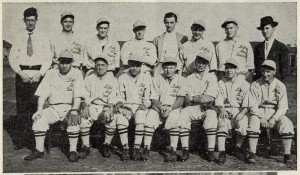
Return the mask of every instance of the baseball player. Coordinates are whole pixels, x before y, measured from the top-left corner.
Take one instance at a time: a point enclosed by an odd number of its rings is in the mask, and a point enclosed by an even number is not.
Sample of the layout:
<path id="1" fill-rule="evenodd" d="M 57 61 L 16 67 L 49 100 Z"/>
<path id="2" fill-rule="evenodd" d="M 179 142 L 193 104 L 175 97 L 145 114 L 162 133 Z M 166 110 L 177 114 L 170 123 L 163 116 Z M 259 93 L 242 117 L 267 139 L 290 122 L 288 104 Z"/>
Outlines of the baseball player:
<path id="1" fill-rule="evenodd" d="M 135 34 L 135 38 L 132 39 L 124 43 L 121 50 L 121 60 L 124 66 L 122 73 L 123 72 L 124 74 L 124 70 L 128 68 L 128 60 L 132 54 L 137 54 L 142 56 L 147 59 L 142 62 L 144 63 L 141 68 L 141 72 L 149 72 L 153 67 L 157 61 L 157 55 L 155 46 L 151 43 L 148 42 L 144 40 L 144 36 L 146 31 L 146 26 L 145 22 L 138 20 L 133 24 L 133 31 Z"/>
<path id="2" fill-rule="evenodd" d="M 132 54 L 128 61 L 129 72 L 120 76 L 119 79 L 120 93 L 124 101 L 124 105 L 132 111 L 135 122 L 135 136 L 134 147 L 132 153 L 132 160 L 139 160 L 141 157 L 141 153 L 140 149 L 144 134 L 144 129 L 145 121 L 148 110 L 151 105 L 150 96 L 150 89 L 152 84 L 152 80 L 150 75 L 141 72 L 141 68 L 143 61 L 142 56 L 136 54 Z M 129 120 L 131 116 L 123 116 L 123 120 L 124 122 L 122 126 L 126 127 L 126 132 L 129 125 Z M 124 134 L 120 136 L 122 141 L 122 139 L 128 139 L 125 135 L 125 129 Z"/>
<path id="3" fill-rule="evenodd" d="M 196 55 L 200 52 L 206 52 L 209 56 L 210 61 L 208 67 L 210 71 L 216 71 L 217 69 L 217 62 L 215 53 L 215 49 L 213 43 L 204 39 L 203 37 L 204 31 L 205 33 L 206 27 L 205 22 L 202 20 L 195 20 L 192 25 L 191 28 L 192 34 L 192 38 L 188 41 L 182 45 L 182 46 L 179 50 L 178 59 L 180 60 L 178 66 L 179 70 L 183 73 L 181 74 L 186 77 L 187 75 L 192 74 L 195 68 L 195 64 L 194 63 Z"/>
<path id="4" fill-rule="evenodd" d="M 195 120 L 199 120 L 203 121 L 203 126 L 206 132 L 208 143 L 208 150 L 207 155 L 208 161 L 214 161 L 214 152 L 216 137 L 217 128 L 218 122 L 217 113 L 211 109 L 217 95 L 218 88 L 218 84 L 217 79 L 214 73 L 210 73 L 207 68 L 212 58 L 210 53 L 205 52 L 201 52 L 197 54 L 195 61 L 195 71 L 190 75 L 186 78 L 187 83 L 185 89 L 186 93 L 185 102 L 187 106 L 181 110 L 180 116 L 181 116 L 180 122 L 174 122 L 170 125 L 167 120 L 165 127 L 167 129 L 176 128 L 180 129 L 180 136 L 181 142 L 185 155 L 189 155 L 189 132 L 191 128 L 191 121 Z M 177 156 L 176 155 L 175 149 L 171 147 L 171 150 L 168 157 L 170 157 L 171 161 L 175 161 Z M 172 144 L 177 145 L 177 140 Z M 188 158 L 188 156 L 184 156 Z"/>
<path id="5" fill-rule="evenodd" d="M 46 132 L 49 128 L 49 125 L 65 119 L 66 115 L 70 113 L 70 121 L 73 125 L 68 126 L 67 130 L 69 139 L 70 148 L 69 161 L 72 162 L 76 162 L 78 159 L 78 155 L 76 149 L 79 133 L 79 127 L 75 126 L 80 122 L 80 116 L 78 112 L 81 100 L 84 96 L 82 89 L 84 88 L 83 83 L 83 77 L 81 71 L 72 67 L 73 57 L 71 51 L 64 51 L 59 55 L 58 62 L 58 69 L 52 69 L 47 72 L 44 78 L 36 91 L 35 95 L 39 97 L 38 102 L 38 109 L 36 113 L 32 116 L 33 121 L 32 131 L 33 129 L 36 143 L 36 149 L 29 155 L 24 158 L 26 160 L 31 161 L 35 159 L 42 158 L 44 157 L 44 143 Z M 50 106 L 44 109 L 43 108 L 46 99 L 48 99 Z"/>
<path id="6" fill-rule="evenodd" d="M 70 12 L 66 11 L 61 14 L 61 18 L 60 22 L 62 26 L 62 31 L 53 37 L 52 41 L 51 42 L 51 46 L 53 54 L 53 59 L 54 67 L 57 67 L 58 61 L 58 57 L 57 57 L 59 53 L 64 50 L 68 50 L 72 52 L 73 53 L 74 61 L 71 66 L 81 69 L 81 68 L 83 61 L 83 51 L 84 47 L 83 45 L 84 43 L 82 38 L 77 33 L 73 31 L 73 26 L 75 22 L 74 19 L 74 15 Z"/>
<path id="7" fill-rule="evenodd" d="M 109 38 L 108 34 L 110 27 L 110 23 L 111 23 L 108 19 L 104 18 L 99 18 L 97 21 L 96 28 L 99 34 L 89 37 L 85 42 L 84 63 L 83 63 L 85 67 L 84 66 L 85 71 L 92 70 L 88 72 L 90 73 L 92 71 L 95 66 L 94 59 L 98 55 L 105 55 L 105 56 L 108 60 L 108 72 L 111 72 L 115 74 L 119 71 L 120 65 L 120 46 L 118 42 L 114 41 Z"/>
<path id="8" fill-rule="evenodd" d="M 236 140 L 235 153 L 238 158 L 242 159 L 242 152 L 241 148 L 243 141 L 247 134 L 246 130 L 248 126 L 248 116 L 246 115 L 248 110 L 248 97 L 250 85 L 244 78 L 238 75 L 238 62 L 235 58 L 231 58 L 226 60 L 225 65 L 225 77 L 219 81 L 219 93 L 216 99 L 216 105 L 220 112 L 219 117 L 218 129 L 217 134 L 217 139 L 219 155 L 219 163 L 221 164 L 225 163 L 226 159 L 225 145 L 226 137 L 228 134 L 232 126 L 236 134 Z"/>
<path id="9" fill-rule="evenodd" d="M 180 109 L 184 102 L 184 97 L 186 94 L 183 88 L 186 83 L 185 78 L 180 75 L 176 74 L 177 65 L 177 61 L 175 57 L 168 57 L 161 61 L 164 73 L 158 76 L 153 77 L 153 91 L 151 88 L 151 94 L 152 106 L 147 115 L 145 126 L 144 143 L 145 147 L 141 158 L 145 161 L 149 158 L 149 154 L 152 138 L 155 131 L 159 125 L 166 121 L 166 124 L 171 124 L 179 120 L 180 113 Z M 179 137 L 179 128 L 170 128 L 167 126 L 170 130 L 171 140 L 171 147 L 176 149 L 177 145 L 177 141 Z M 165 160 L 169 162 L 169 159 Z"/>
<path id="10" fill-rule="evenodd" d="M 109 59 L 104 55 L 98 55 L 93 59 L 95 63 L 95 72 L 89 75 L 85 79 L 85 87 L 87 92 L 85 100 L 84 107 L 80 129 L 82 141 L 82 148 L 79 155 L 82 158 L 84 158 L 90 154 L 90 144 L 89 140 L 90 136 L 90 128 L 94 121 L 99 121 L 105 124 L 105 137 L 103 150 L 102 155 L 104 157 L 110 157 L 109 149 L 114 133 L 116 129 L 118 120 L 118 116 L 113 114 L 114 109 L 120 102 L 122 100 L 119 96 L 119 89 L 118 80 L 110 73 L 108 73 Z M 121 140 L 125 154 L 128 158 L 128 141 L 124 142 L 121 138 Z M 122 132 L 124 129 L 118 127 L 120 136 L 122 137 Z"/>
<path id="11" fill-rule="evenodd" d="M 249 104 L 251 115 L 249 119 L 249 125 L 247 130 L 249 139 L 249 152 L 248 163 L 255 163 L 255 157 L 257 144 L 261 127 L 274 129 L 279 132 L 281 138 L 284 151 L 284 163 L 291 163 L 292 161 L 290 153 L 292 138 L 294 134 L 294 129 L 293 124 L 290 119 L 286 117 L 286 113 L 288 109 L 288 103 L 286 87 L 281 81 L 274 77 L 276 73 L 276 63 L 272 60 L 265 60 L 261 66 L 262 70 L 262 77 L 251 84 L 250 91 L 249 100 Z"/>
<path id="12" fill-rule="evenodd" d="M 216 47 L 216 53 L 219 64 L 218 70 L 219 72 L 218 78 L 221 80 L 225 73 L 225 63 L 228 58 L 234 58 L 238 61 L 239 65 L 239 74 L 243 75 L 248 82 L 251 83 L 252 81 L 252 72 L 254 68 L 254 57 L 252 48 L 249 42 L 242 38 L 238 35 L 238 30 L 239 28 L 237 20 L 233 19 L 234 18 L 229 18 L 220 26 L 225 29 L 226 37 L 224 40 L 219 42 Z"/>

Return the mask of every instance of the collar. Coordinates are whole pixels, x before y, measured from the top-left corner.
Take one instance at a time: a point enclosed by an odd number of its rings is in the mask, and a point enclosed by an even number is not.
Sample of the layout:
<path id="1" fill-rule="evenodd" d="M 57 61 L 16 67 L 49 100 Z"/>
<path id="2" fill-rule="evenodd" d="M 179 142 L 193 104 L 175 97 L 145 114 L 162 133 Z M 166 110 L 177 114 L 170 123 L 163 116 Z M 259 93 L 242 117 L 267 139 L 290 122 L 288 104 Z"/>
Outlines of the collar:
<path id="1" fill-rule="evenodd" d="M 205 75 L 207 72 L 207 70 L 206 70 L 201 74 L 203 75 L 201 75 L 195 71 L 194 74 L 196 77 L 197 78 L 201 80 L 202 80 Z"/>
<path id="2" fill-rule="evenodd" d="M 268 42 L 270 45 L 273 44 L 273 43 L 275 39 L 273 36 L 271 39 L 267 41 L 266 39 L 265 42 L 265 43 Z"/>
<path id="3" fill-rule="evenodd" d="M 70 32 L 69 33 L 62 30 L 61 33 L 66 36 L 72 35 L 74 32 L 73 30 Z"/>
<path id="4" fill-rule="evenodd" d="M 203 40 L 202 41 L 204 40 L 203 35 L 202 37 L 197 40 L 193 38 L 195 37 L 191 37 L 191 42 L 195 42 Z"/>
<path id="5" fill-rule="evenodd" d="M 237 34 L 236 36 L 231 39 L 230 39 L 226 36 L 227 37 L 223 40 L 228 41 L 236 41 L 240 39 L 240 35 Z"/>
<path id="6" fill-rule="evenodd" d="M 72 66 L 70 70 L 66 75 L 62 75 L 59 70 L 58 68 L 58 76 L 64 79 L 67 77 L 68 77 L 68 75 L 72 74 L 74 68 Z"/>

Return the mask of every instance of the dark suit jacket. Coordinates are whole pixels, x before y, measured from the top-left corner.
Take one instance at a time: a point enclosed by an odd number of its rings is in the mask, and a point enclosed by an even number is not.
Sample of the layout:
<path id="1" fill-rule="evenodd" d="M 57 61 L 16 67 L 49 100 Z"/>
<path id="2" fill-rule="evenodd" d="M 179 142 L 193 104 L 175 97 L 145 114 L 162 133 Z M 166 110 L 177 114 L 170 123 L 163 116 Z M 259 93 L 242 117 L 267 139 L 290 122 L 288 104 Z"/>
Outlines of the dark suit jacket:
<path id="1" fill-rule="evenodd" d="M 159 61 L 160 61 L 162 53 L 163 44 L 165 35 L 166 35 L 166 33 L 165 31 L 162 35 L 158 36 L 153 39 L 153 43 L 155 46 L 157 50 L 158 60 Z M 176 35 L 177 41 L 178 49 L 180 48 L 182 44 L 188 41 L 188 37 L 177 32 L 176 31 Z"/>
<path id="2" fill-rule="evenodd" d="M 276 67 L 277 71 L 275 77 L 281 80 L 282 80 L 287 76 L 288 72 L 288 49 L 286 45 L 282 43 L 275 39 L 273 43 L 269 53 L 267 57 L 268 60 L 272 60 L 276 63 L 277 69 Z M 255 70 L 256 76 L 255 74 L 254 80 L 256 80 L 260 78 L 262 76 L 261 71 L 261 66 L 265 59 L 264 48 L 265 50 L 265 41 L 256 45 L 254 51 L 254 58 Z"/>

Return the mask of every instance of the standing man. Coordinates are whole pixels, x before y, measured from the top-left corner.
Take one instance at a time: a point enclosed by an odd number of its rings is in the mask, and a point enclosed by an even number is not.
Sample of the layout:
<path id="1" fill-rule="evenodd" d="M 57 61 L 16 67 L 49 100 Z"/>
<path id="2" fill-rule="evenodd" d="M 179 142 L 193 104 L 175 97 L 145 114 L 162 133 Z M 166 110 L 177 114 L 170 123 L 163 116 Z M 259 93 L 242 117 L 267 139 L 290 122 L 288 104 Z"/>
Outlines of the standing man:
<path id="1" fill-rule="evenodd" d="M 95 66 L 94 59 L 98 55 L 105 55 L 108 61 L 108 67 L 106 71 L 111 72 L 115 75 L 119 70 L 120 66 L 120 46 L 118 42 L 117 41 L 113 41 L 109 38 L 108 34 L 110 26 L 110 22 L 108 19 L 104 18 L 99 18 L 96 25 L 96 29 L 98 32 L 98 34 L 91 37 L 85 41 L 84 63 L 85 69 L 84 67 L 85 72 L 90 71 L 88 70 L 93 70 Z"/>
<path id="2" fill-rule="evenodd" d="M 249 119 L 249 125 L 247 130 L 248 134 L 249 142 L 249 156 L 247 162 L 252 164 L 256 162 L 255 159 L 257 144 L 261 128 L 268 128 L 275 129 L 280 135 L 282 140 L 282 144 L 284 152 L 284 163 L 291 163 L 292 161 L 290 153 L 293 135 L 294 135 L 294 129 L 293 124 L 290 119 L 286 115 L 288 108 L 288 101 L 286 87 L 281 81 L 275 78 L 277 67 L 273 60 L 265 60 L 261 67 L 262 77 L 251 84 L 249 98 L 249 104 L 251 115 Z"/>
<path id="3" fill-rule="evenodd" d="M 169 57 L 176 57 L 178 50 L 182 45 L 183 44 L 188 41 L 188 37 L 179 33 L 175 31 L 175 29 L 177 22 L 177 16 L 174 12 L 170 12 L 165 14 L 163 23 L 164 22 L 166 29 L 166 30 L 162 35 L 158 36 L 153 39 L 153 43 L 155 46 L 157 50 L 158 59 L 158 63 L 156 73 L 161 74 L 162 72 L 162 68 L 161 66 L 164 58 Z"/>
<path id="4" fill-rule="evenodd" d="M 184 102 L 184 97 L 186 94 L 183 88 L 186 83 L 185 78 L 180 75 L 176 74 L 177 66 L 177 61 L 175 57 L 168 57 L 163 60 L 162 68 L 165 73 L 158 75 L 153 78 L 153 89 L 151 89 L 151 96 L 152 106 L 147 115 L 145 126 L 144 141 L 144 150 L 142 156 L 143 161 L 148 160 L 151 146 L 152 138 L 155 131 L 162 123 L 166 121 L 166 124 L 173 125 L 172 122 L 179 122 L 180 113 L 180 109 Z M 177 148 L 177 141 L 179 137 L 179 130 L 176 126 L 175 128 L 170 127 L 171 143 L 171 147 Z M 176 145 L 172 144 L 174 139 Z M 183 158 L 185 160 L 189 157 Z"/>
<path id="5" fill-rule="evenodd" d="M 194 62 L 196 57 L 199 52 L 206 52 L 208 56 L 209 62 L 209 63 L 208 67 L 209 71 L 216 71 L 217 69 L 217 62 L 215 53 L 215 49 L 213 43 L 204 39 L 203 35 L 206 29 L 205 24 L 203 20 L 198 20 L 194 21 L 191 27 L 192 34 L 192 38 L 189 41 L 185 43 L 180 47 L 178 56 L 180 61 L 179 68 L 179 69 L 185 77 L 193 73 L 195 69 L 195 62 Z"/>
<path id="6" fill-rule="evenodd" d="M 238 30 L 239 28 L 237 20 L 233 19 L 234 18 L 229 18 L 220 26 L 225 29 L 226 37 L 224 40 L 219 42 L 216 47 L 216 53 L 219 65 L 218 68 L 218 78 L 221 79 L 224 77 L 225 71 L 225 64 L 226 60 L 230 58 L 234 58 L 238 61 L 239 67 L 239 71 L 238 73 L 244 76 L 246 80 L 250 83 L 252 82 L 252 72 L 254 68 L 254 59 L 252 47 L 249 42 L 241 38 L 238 34 Z"/>
<path id="7" fill-rule="evenodd" d="M 156 50 L 154 45 L 144 40 L 144 36 L 146 31 L 146 26 L 145 22 L 138 20 L 133 24 L 133 31 L 136 37 L 132 39 L 124 43 L 124 44 L 121 51 L 121 59 L 124 66 L 124 70 L 128 68 L 128 60 L 131 56 L 133 54 L 137 54 L 143 57 L 145 59 L 141 61 L 144 63 L 143 64 L 141 68 L 141 72 L 148 72 L 153 69 L 153 67 L 157 61 L 157 59 Z"/>
<path id="8" fill-rule="evenodd" d="M 39 31 L 35 30 L 36 24 L 38 20 L 38 14 L 35 8 L 31 7 L 24 11 L 24 21 L 26 28 L 23 32 L 19 32 L 15 37 L 15 41 L 13 44 L 9 61 L 12 68 L 16 74 L 15 84 L 16 90 L 16 105 L 17 115 L 15 123 L 18 125 L 17 128 L 20 129 L 18 134 L 15 135 L 18 137 L 15 141 L 15 149 L 20 149 L 27 145 L 26 144 L 31 139 L 29 136 L 29 132 L 31 132 L 31 128 L 32 122 L 31 117 L 37 110 L 37 97 L 33 96 L 42 78 L 46 72 L 50 67 L 52 62 L 49 38 Z"/>
<path id="9" fill-rule="evenodd" d="M 256 46 L 254 50 L 255 75 L 255 80 L 259 79 L 262 76 L 261 71 L 261 67 L 262 63 L 266 60 L 273 60 L 276 64 L 276 73 L 275 77 L 284 82 L 284 78 L 287 76 L 288 72 L 288 49 L 286 45 L 275 39 L 275 31 L 276 27 L 278 24 L 278 22 L 275 22 L 271 16 L 267 16 L 262 18 L 261 19 L 260 27 L 257 27 L 258 30 L 261 30 L 262 34 L 265 39 L 265 41 L 258 44 Z"/>
<path id="10" fill-rule="evenodd" d="M 52 44 L 53 59 L 54 67 L 58 62 L 58 54 L 62 52 L 64 50 L 68 50 L 72 52 L 73 53 L 74 61 L 71 66 L 81 69 L 81 68 L 83 61 L 83 51 L 84 47 L 83 44 L 83 40 L 78 34 L 73 31 L 73 26 L 75 22 L 74 19 L 74 15 L 70 12 L 65 11 L 61 15 L 61 20 L 60 22 L 62 26 L 62 31 L 55 36 L 52 41 L 51 46 Z"/>

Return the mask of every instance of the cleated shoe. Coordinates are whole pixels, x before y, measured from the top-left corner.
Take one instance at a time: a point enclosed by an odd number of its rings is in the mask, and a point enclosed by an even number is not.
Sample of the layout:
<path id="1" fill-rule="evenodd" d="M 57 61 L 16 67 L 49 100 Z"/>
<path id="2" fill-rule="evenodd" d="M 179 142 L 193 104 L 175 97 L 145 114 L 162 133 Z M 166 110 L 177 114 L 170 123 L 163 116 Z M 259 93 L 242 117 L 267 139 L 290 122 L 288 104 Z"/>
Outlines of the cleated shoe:
<path id="1" fill-rule="evenodd" d="M 220 151 L 219 154 L 219 158 L 218 163 L 220 164 L 224 164 L 226 160 L 226 152 L 224 151 Z"/>
<path id="2" fill-rule="evenodd" d="M 167 162 L 175 162 L 177 160 L 177 156 L 176 152 L 172 146 L 167 152 L 165 152 L 164 160 L 165 159 L 164 161 Z"/>
<path id="3" fill-rule="evenodd" d="M 69 159 L 68 157 L 69 162 L 77 162 L 78 160 L 78 153 L 74 151 L 71 151 L 69 154 Z"/>
<path id="4" fill-rule="evenodd" d="M 40 158 L 44 158 L 44 152 L 41 152 L 36 149 L 32 152 L 32 153 L 24 158 L 24 160 L 29 161 L 30 161 Z"/>
<path id="5" fill-rule="evenodd" d="M 121 161 L 127 161 L 129 158 L 129 148 L 127 144 L 125 144 L 124 146 L 123 144 L 123 149 L 121 157 Z"/>
<path id="6" fill-rule="evenodd" d="M 180 158 L 181 161 L 184 162 L 189 159 L 189 149 L 185 147 L 182 149 L 182 156 Z"/>
<path id="7" fill-rule="evenodd" d="M 110 145 L 106 144 L 104 144 L 103 147 L 102 156 L 105 157 L 110 157 L 111 156 L 110 149 Z"/>
<path id="8" fill-rule="evenodd" d="M 214 155 L 214 151 L 208 151 L 207 154 L 207 159 L 209 162 L 213 162 L 215 159 Z"/>
<path id="9" fill-rule="evenodd" d="M 90 147 L 88 147 L 85 145 L 83 146 L 82 146 L 78 154 L 78 157 L 84 159 L 89 155 L 90 155 Z"/>
<path id="10" fill-rule="evenodd" d="M 289 164 L 291 164 L 293 162 L 290 154 L 284 154 L 284 163 Z"/>
<path id="11" fill-rule="evenodd" d="M 149 157 L 150 150 L 148 148 L 147 146 L 146 149 L 145 147 L 142 153 L 142 156 L 141 157 L 142 161 L 147 161 Z"/>
<path id="12" fill-rule="evenodd" d="M 246 157 L 245 152 L 242 148 L 239 147 L 236 147 L 234 153 L 236 157 L 240 160 L 244 160 L 246 158 L 245 155 Z"/>
<path id="13" fill-rule="evenodd" d="M 132 156 L 132 160 L 136 161 L 140 159 L 141 157 L 140 148 L 134 147 L 136 148 L 133 148 Z"/>
<path id="14" fill-rule="evenodd" d="M 247 160 L 248 163 L 251 164 L 255 164 L 256 162 L 255 157 L 256 159 L 256 154 L 249 150 L 248 152 L 249 156 Z"/>

